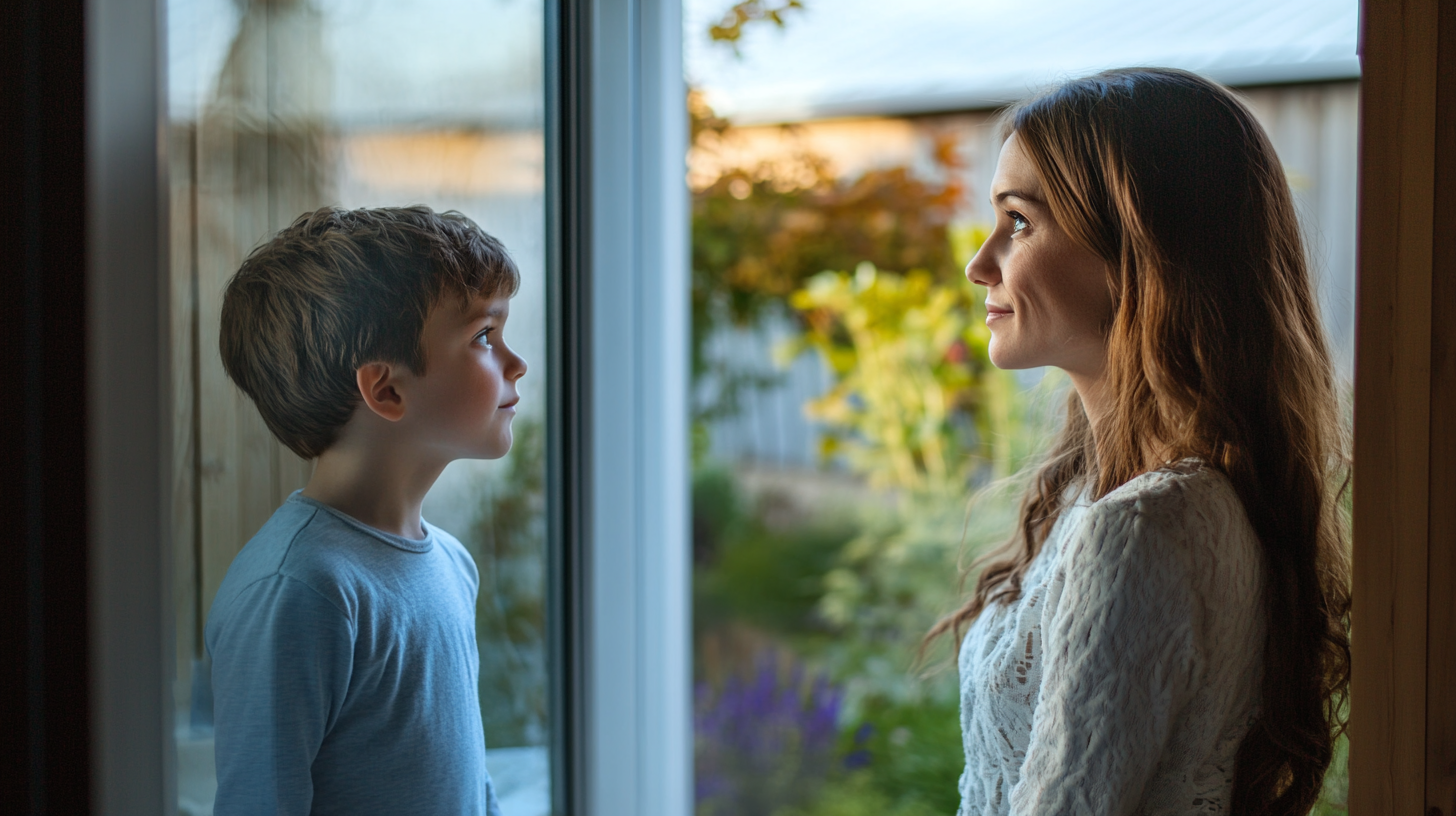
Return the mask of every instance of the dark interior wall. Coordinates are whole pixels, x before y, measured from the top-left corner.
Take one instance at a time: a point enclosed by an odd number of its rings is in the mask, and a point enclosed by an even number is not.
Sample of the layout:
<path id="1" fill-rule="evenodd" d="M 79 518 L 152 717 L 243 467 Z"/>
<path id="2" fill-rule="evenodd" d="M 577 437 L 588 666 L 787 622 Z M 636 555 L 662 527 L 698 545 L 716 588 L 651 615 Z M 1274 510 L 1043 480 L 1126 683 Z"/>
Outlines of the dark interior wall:
<path id="1" fill-rule="evenodd" d="M 0 293 L 0 382 L 5 384 L 4 419 L 0 423 L 0 514 L 8 529 L 0 549 L 0 718 L 5 750 L 0 755 L 0 812 L 81 814 L 90 809 L 87 604 L 86 331 L 85 273 L 86 263 L 85 80 L 84 3 L 79 0 L 19 0 L 7 6 L 6 24 L 0 28 L 0 255 L 5 287 Z"/>
<path id="2" fill-rule="evenodd" d="M 1452 330 L 1456 320 L 1456 7 L 1446 3 L 1440 9 L 1436 91 L 1434 231 L 1432 277 L 1431 399 L 1430 446 L 1430 501 L 1428 572 L 1430 591 L 1428 602 L 1427 663 L 1426 813 L 1436 816 L 1456 815 L 1456 694 L 1456 604 L 1456 490 L 1456 330 Z"/>

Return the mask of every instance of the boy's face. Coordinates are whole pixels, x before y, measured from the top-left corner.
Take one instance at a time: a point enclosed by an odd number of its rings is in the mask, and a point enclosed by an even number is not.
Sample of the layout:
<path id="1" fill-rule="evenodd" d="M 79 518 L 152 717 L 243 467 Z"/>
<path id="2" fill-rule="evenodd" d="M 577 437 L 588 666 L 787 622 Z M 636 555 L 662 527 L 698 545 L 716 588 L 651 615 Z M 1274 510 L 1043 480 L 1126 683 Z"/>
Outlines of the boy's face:
<path id="1" fill-rule="evenodd" d="M 450 460 L 462 458 L 496 459 L 506 455 L 512 444 L 511 424 L 518 400 L 516 382 L 526 373 L 527 365 L 505 342 L 504 331 L 509 311 L 509 299 L 501 297 L 476 297 L 463 309 L 458 299 L 447 296 L 429 313 L 422 334 L 426 363 L 424 376 L 411 377 L 406 396 L 408 420 L 418 441 L 431 452 L 442 454 Z"/>

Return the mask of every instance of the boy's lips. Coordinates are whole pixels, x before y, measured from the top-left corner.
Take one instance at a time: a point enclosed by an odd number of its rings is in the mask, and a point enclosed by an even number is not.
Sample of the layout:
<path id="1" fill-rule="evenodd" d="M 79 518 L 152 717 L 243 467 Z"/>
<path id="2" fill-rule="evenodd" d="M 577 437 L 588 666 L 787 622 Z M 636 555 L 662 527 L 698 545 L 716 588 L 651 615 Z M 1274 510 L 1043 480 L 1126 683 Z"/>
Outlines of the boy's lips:
<path id="1" fill-rule="evenodd" d="M 502 410 L 507 409 L 512 409 L 516 406 L 519 401 L 519 396 L 507 402 L 500 405 L 498 408 Z"/>

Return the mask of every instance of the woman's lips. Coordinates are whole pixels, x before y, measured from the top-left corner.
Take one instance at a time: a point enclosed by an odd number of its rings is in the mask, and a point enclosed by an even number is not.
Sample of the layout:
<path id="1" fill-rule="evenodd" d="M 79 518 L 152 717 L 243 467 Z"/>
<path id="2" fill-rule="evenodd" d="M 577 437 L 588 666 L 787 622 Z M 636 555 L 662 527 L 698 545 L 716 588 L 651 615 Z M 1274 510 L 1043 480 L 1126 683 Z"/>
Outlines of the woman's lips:
<path id="1" fill-rule="evenodd" d="M 993 322 L 1010 316 L 1013 314 L 1012 310 L 986 303 L 986 309 L 987 313 L 985 318 L 988 325 Z"/>

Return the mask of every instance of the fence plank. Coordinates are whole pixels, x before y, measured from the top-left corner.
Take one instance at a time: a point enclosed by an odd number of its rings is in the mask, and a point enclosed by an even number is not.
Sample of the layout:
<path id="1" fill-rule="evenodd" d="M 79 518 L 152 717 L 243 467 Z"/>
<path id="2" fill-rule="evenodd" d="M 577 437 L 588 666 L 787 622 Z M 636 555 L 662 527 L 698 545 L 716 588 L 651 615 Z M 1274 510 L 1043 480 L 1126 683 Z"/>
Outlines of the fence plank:
<path id="1" fill-rule="evenodd" d="M 172 423 L 170 514 L 173 548 L 173 598 L 176 626 L 175 642 L 176 676 L 181 680 L 174 689 L 178 708 L 189 706 L 191 660 L 200 654 L 200 618 L 198 614 L 196 480 L 195 344 L 196 316 L 193 217 L 195 126 L 174 126 L 169 139 L 170 218 L 169 235 L 170 402 Z"/>
<path id="2" fill-rule="evenodd" d="M 236 195 L 234 146 L 236 134 L 229 110 L 212 107 L 204 115 L 199 124 L 197 235 L 199 352 L 198 357 L 200 446 L 199 485 L 201 492 L 201 609 L 208 610 L 237 547 L 239 478 L 237 424 L 238 398 L 222 367 L 218 346 L 222 291 L 239 258 L 232 246 L 231 211 Z"/>

